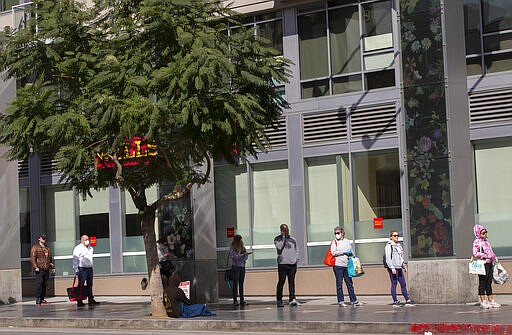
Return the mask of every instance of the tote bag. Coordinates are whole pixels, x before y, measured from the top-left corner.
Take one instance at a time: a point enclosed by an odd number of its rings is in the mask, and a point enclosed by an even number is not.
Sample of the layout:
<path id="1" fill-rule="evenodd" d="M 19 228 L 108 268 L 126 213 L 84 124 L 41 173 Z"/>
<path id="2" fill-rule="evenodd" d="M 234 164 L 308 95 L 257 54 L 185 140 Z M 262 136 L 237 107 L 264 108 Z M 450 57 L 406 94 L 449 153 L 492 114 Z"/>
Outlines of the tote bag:
<path id="1" fill-rule="evenodd" d="M 77 277 L 75 274 L 72 287 L 67 288 L 67 292 L 69 300 L 72 301 L 80 301 L 84 300 L 88 298 L 89 288 L 86 284 L 81 289 L 78 282 L 76 287 L 75 284 Z"/>
<path id="2" fill-rule="evenodd" d="M 348 260 L 348 273 L 349 277 L 358 277 L 364 275 L 365 273 L 359 258 L 355 256 L 351 256 Z"/>
<path id="3" fill-rule="evenodd" d="M 484 263 L 485 265 L 485 261 L 484 260 L 476 259 L 469 262 L 469 272 L 470 274 L 481 275 L 485 275 L 486 273 Z"/>
<path id="4" fill-rule="evenodd" d="M 326 255 L 324 259 L 324 264 L 327 266 L 331 266 L 331 267 L 335 265 L 336 259 L 332 254 L 331 252 L 331 248 L 332 242 L 328 249 Z M 337 242 L 335 240 L 335 242 L 337 246 Z"/>

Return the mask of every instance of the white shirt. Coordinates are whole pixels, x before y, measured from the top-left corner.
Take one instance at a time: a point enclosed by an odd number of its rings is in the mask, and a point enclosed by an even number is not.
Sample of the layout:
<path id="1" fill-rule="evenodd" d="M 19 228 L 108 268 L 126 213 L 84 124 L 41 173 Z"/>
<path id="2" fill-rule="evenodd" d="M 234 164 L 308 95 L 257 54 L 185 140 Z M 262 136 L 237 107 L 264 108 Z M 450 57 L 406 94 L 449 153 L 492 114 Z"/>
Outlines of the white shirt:
<path id="1" fill-rule="evenodd" d="M 89 247 L 86 246 L 81 243 L 74 248 L 73 253 L 73 267 L 75 271 L 76 272 L 77 272 L 79 267 L 90 268 L 94 267 L 93 266 L 93 248 L 89 246 Z"/>

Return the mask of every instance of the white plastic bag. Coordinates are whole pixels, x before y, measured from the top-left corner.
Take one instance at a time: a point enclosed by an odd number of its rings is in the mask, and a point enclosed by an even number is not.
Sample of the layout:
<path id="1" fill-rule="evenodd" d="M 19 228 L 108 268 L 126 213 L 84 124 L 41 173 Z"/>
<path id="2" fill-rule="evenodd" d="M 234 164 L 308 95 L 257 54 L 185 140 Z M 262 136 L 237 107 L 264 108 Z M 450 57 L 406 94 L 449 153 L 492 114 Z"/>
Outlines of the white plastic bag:
<path id="1" fill-rule="evenodd" d="M 493 279 L 494 283 L 501 285 L 502 285 L 507 281 L 509 277 L 507 272 L 503 266 L 496 260 L 493 267 Z"/>

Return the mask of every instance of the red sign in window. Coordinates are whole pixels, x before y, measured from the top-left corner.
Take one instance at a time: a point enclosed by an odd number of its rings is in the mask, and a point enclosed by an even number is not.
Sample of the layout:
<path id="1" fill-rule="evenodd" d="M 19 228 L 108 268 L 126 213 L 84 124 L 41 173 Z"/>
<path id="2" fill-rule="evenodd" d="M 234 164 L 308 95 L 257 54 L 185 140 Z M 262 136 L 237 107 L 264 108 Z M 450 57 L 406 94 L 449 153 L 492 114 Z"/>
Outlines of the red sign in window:
<path id="1" fill-rule="evenodd" d="M 94 246 L 93 247 L 97 245 L 97 240 L 96 236 L 90 236 L 89 238 L 90 246 Z"/>
<path id="2" fill-rule="evenodd" d="M 381 217 L 377 217 L 379 218 L 374 218 L 373 221 L 374 225 L 374 229 L 382 229 L 383 227 L 383 218 Z"/>
<path id="3" fill-rule="evenodd" d="M 229 238 L 233 238 L 235 235 L 235 228 L 233 227 L 228 227 L 227 230 L 227 237 Z"/>

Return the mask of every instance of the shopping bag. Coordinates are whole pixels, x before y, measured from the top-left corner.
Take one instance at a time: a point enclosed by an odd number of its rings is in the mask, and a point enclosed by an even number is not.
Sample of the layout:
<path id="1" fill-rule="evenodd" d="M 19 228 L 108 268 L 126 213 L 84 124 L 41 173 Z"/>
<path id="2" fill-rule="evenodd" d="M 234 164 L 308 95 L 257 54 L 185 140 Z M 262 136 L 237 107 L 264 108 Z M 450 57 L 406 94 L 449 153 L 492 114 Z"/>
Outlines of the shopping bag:
<path id="1" fill-rule="evenodd" d="M 334 266 L 336 261 L 336 258 L 332 255 L 330 247 L 329 247 L 327 251 L 326 255 L 324 259 L 324 264 L 327 266 Z"/>
<path id="2" fill-rule="evenodd" d="M 493 267 L 493 279 L 494 283 L 501 285 L 502 285 L 507 281 L 509 277 L 507 272 L 503 266 L 496 260 Z"/>
<path id="3" fill-rule="evenodd" d="M 89 288 L 86 284 L 82 287 L 79 286 L 79 281 L 75 287 L 75 283 L 77 279 L 77 277 L 75 274 L 72 287 L 67 288 L 67 292 L 69 300 L 72 301 L 81 301 L 87 299 L 89 294 Z"/>
<path id="4" fill-rule="evenodd" d="M 348 271 L 349 277 L 358 277 L 364 275 L 365 273 L 359 258 L 355 256 L 351 256 L 348 260 Z"/>
<path id="5" fill-rule="evenodd" d="M 481 275 L 485 275 L 486 273 L 484 263 L 485 265 L 485 261 L 484 260 L 476 259 L 469 262 L 469 273 L 472 274 Z"/>
<path id="6" fill-rule="evenodd" d="M 232 286 L 232 282 L 234 281 L 234 275 L 232 269 L 226 269 L 224 278 L 229 289 L 230 288 L 231 290 Z"/>

